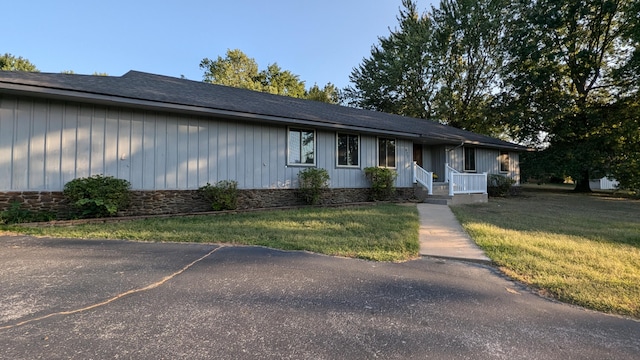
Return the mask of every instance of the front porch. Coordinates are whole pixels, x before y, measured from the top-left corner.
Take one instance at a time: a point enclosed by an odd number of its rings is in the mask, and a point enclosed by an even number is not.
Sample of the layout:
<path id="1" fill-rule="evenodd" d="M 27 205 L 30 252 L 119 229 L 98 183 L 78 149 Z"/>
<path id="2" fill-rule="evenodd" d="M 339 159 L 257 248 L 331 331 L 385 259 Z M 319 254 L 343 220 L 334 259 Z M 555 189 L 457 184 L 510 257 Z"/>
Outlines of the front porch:
<path id="1" fill-rule="evenodd" d="M 417 198 L 424 202 L 436 204 L 451 205 L 475 203 L 484 203 L 488 202 L 487 186 L 487 173 L 478 174 L 474 173 L 462 173 L 445 164 L 445 177 L 444 181 L 438 182 L 434 180 L 433 172 L 429 172 L 421 167 L 414 160 L 413 165 L 413 181 Z"/>

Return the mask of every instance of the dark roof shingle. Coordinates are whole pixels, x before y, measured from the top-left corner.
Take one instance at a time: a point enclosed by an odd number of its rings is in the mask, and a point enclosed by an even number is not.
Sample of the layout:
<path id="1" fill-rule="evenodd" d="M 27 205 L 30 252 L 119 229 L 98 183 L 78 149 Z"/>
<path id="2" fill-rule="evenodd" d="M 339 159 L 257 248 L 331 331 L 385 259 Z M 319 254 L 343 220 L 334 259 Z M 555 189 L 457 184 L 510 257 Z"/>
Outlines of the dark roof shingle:
<path id="1" fill-rule="evenodd" d="M 353 108 L 229 87 L 135 71 L 130 71 L 121 77 L 46 73 L 10 72 L 0 70 L 0 93 L 12 90 L 16 92 L 16 85 L 20 86 L 22 93 L 29 92 L 36 96 L 45 96 L 52 91 L 63 91 L 71 99 L 75 96 L 90 100 L 94 96 L 109 96 L 115 102 L 127 100 L 128 105 L 136 101 L 141 101 L 162 104 L 165 109 L 177 108 L 183 106 L 236 114 L 239 118 L 249 116 L 259 120 L 298 123 L 302 121 L 324 128 L 339 128 L 356 129 L 363 132 L 384 134 L 393 133 L 403 136 L 419 139 L 425 143 L 455 144 L 466 143 L 482 146 L 523 151 L 528 149 L 519 145 L 441 124 L 433 121 Z"/>

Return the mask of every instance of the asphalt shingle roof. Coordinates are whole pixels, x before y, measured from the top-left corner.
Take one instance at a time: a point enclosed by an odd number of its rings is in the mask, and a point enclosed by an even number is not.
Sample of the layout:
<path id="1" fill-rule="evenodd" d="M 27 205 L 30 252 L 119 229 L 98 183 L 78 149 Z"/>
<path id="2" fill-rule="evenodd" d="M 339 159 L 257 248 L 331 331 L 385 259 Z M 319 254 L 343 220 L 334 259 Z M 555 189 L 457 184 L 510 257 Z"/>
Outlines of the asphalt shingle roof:
<path id="1" fill-rule="evenodd" d="M 276 95 L 182 79 L 134 71 L 130 71 L 121 77 L 49 73 L 37 73 L 0 71 L 0 92 L 29 93 L 35 96 L 50 96 L 52 92 L 63 92 L 65 98 L 72 100 L 76 97 L 88 102 L 94 97 L 109 97 L 113 103 L 121 102 L 127 106 L 135 105 L 136 101 L 161 104 L 164 109 L 187 107 L 191 109 L 201 109 L 203 113 L 219 111 L 228 114 L 234 114 L 238 118 L 249 117 L 254 120 L 296 124 L 303 121 L 321 128 L 339 128 L 356 129 L 363 132 L 384 134 L 393 133 L 426 143 L 435 144 L 456 144 L 465 143 L 511 150 L 526 151 L 526 147 L 475 133 L 440 124 L 434 121 L 412 118 L 396 115 Z"/>

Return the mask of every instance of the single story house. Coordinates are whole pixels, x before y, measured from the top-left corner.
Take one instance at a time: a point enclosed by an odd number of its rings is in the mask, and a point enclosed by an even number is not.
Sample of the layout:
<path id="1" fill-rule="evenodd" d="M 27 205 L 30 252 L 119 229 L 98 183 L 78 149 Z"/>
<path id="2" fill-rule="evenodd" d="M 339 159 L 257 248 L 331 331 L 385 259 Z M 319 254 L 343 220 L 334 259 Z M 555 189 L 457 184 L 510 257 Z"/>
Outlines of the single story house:
<path id="1" fill-rule="evenodd" d="M 519 153 L 528 149 L 519 145 L 425 120 L 269 94 L 135 71 L 131 71 L 120 77 L 48 73 L 10 72 L 0 71 L 0 211 L 16 200 L 33 209 L 56 209 L 62 202 L 61 192 L 65 184 L 72 179 L 101 174 L 129 180 L 136 196 L 129 214 L 151 214 L 206 210 L 208 205 L 198 201 L 197 189 L 207 183 L 213 184 L 221 180 L 236 180 L 241 191 L 240 207 L 259 207 L 280 206 L 300 202 L 294 195 L 300 170 L 309 167 L 325 168 L 330 173 L 330 194 L 326 201 L 336 203 L 366 200 L 370 186 L 362 169 L 372 166 L 390 167 L 397 171 L 396 185 L 400 196 L 412 197 L 416 184 L 431 190 L 440 182 L 457 186 L 462 182 L 450 180 L 455 174 L 484 176 L 484 184 L 463 187 L 454 192 L 486 192 L 486 173 L 504 175 L 519 181 Z"/>

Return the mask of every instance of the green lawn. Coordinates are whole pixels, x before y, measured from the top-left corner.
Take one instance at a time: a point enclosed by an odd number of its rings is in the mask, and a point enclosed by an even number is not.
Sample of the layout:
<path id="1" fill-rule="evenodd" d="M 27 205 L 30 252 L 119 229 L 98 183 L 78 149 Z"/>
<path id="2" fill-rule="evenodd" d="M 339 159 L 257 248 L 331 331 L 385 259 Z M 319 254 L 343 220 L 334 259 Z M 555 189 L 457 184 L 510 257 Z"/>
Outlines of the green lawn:
<path id="1" fill-rule="evenodd" d="M 380 261 L 403 261 L 417 257 L 419 249 L 418 232 L 419 225 L 416 206 L 405 206 L 393 204 L 382 204 L 359 207 L 325 208 L 311 208 L 183 217 L 159 218 L 102 224 L 90 224 L 60 227 L 36 227 L 4 226 L 5 230 L 26 234 L 59 237 L 106 239 L 125 239 L 145 241 L 195 242 L 259 245 L 288 250 L 305 250 L 330 255 L 345 256 Z"/>
<path id="2" fill-rule="evenodd" d="M 528 189 L 523 192 L 523 196 L 503 199 L 491 199 L 488 204 L 451 207 L 465 228 L 491 259 L 495 261 L 506 274 L 538 289 L 542 293 L 566 302 L 601 311 L 633 316 L 640 319 L 640 201 L 618 198 L 606 193 L 576 194 L 569 191 Z"/>
<path id="3" fill-rule="evenodd" d="M 572 193 L 563 188 L 545 189 L 536 187 L 537 191 L 527 190 L 519 197 L 500 199 L 492 198 L 489 203 L 451 207 L 455 214 L 474 239 L 506 274 L 535 288 L 545 295 L 596 310 L 640 318 L 640 201 L 618 198 L 602 193 L 588 195 Z M 228 214 L 148 219 L 115 223 L 78 225 L 65 227 L 40 227 L 0 226 L 0 233 L 4 230 L 25 234 L 59 237 L 127 239 L 144 241 L 202 242 L 259 245 L 288 250 L 305 250 L 325 254 L 381 261 L 403 261 L 416 258 L 419 250 L 417 209 L 412 205 L 382 204 L 368 206 L 333 208 L 309 208 Z"/>

